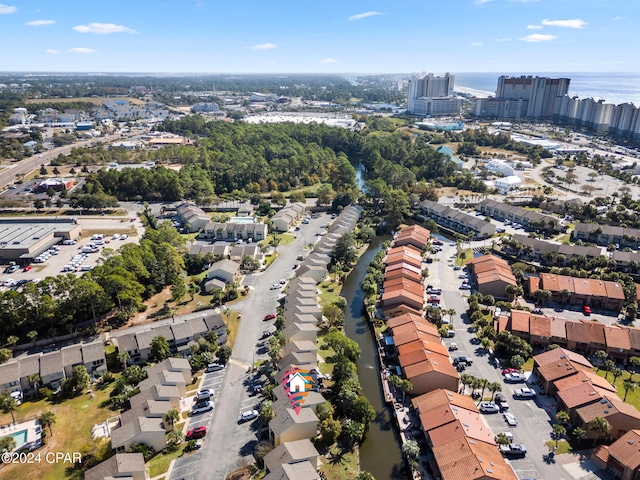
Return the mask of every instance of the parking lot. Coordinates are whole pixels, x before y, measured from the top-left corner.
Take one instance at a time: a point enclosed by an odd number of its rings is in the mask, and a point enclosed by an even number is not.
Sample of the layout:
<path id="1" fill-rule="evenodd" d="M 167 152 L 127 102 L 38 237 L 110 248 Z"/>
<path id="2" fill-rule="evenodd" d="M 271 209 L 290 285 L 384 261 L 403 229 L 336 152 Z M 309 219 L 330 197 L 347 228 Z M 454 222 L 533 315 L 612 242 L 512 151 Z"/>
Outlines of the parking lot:
<path id="1" fill-rule="evenodd" d="M 138 231 L 139 221 L 131 222 L 129 216 L 125 219 L 120 218 L 100 217 L 89 219 L 80 218 L 79 222 L 83 227 L 83 237 L 73 245 L 66 244 L 61 240 L 57 246 L 57 253 L 50 249 L 45 261 L 41 263 L 32 263 L 26 266 L 22 266 L 12 273 L 4 273 L 10 263 L 5 261 L 0 272 L 0 289 L 6 289 L 21 281 L 31 281 L 43 279 L 47 277 L 67 273 L 75 273 L 80 275 L 95 266 L 103 249 L 110 248 L 115 250 L 128 243 L 139 241 Z M 96 244 L 97 251 L 83 253 L 83 249 L 90 243 Z M 97 231 L 104 235 L 102 240 L 91 239 Z M 75 267 L 71 269 L 65 267 L 75 262 Z M 80 259 L 77 255 L 85 255 L 79 263 L 75 261 Z"/>

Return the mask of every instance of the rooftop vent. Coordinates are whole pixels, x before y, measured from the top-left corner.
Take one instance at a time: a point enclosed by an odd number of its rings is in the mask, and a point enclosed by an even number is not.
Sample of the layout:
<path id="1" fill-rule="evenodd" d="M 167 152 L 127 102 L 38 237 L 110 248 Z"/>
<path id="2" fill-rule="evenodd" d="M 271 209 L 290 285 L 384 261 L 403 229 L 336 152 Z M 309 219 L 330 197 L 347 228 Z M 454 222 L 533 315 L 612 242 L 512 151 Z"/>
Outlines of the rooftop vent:
<path id="1" fill-rule="evenodd" d="M 608 408 L 607 410 L 606 408 L 604 411 L 605 414 L 608 414 L 609 412 Z"/>
<path id="2" fill-rule="evenodd" d="M 493 470 L 491 469 L 487 469 L 487 473 L 493 473 Z"/>
<path id="3" fill-rule="evenodd" d="M 629 445 L 633 445 L 634 441 L 631 439 L 629 439 L 628 442 Z"/>

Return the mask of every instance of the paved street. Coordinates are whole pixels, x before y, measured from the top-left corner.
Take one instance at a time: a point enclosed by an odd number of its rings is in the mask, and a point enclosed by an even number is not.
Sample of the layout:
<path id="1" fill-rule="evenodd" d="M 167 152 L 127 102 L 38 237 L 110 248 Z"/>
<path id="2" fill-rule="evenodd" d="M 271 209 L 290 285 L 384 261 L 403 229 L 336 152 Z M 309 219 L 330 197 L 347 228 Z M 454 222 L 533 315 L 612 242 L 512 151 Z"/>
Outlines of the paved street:
<path id="1" fill-rule="evenodd" d="M 292 244 L 278 247 L 279 256 L 265 272 L 246 276 L 242 284 L 250 286 L 251 292 L 247 299 L 234 304 L 230 308 L 241 312 L 242 318 L 232 356 L 224 371 L 223 380 L 218 390 L 216 405 L 209 421 L 205 420 L 195 426 L 205 425 L 209 429 L 204 445 L 200 452 L 183 459 L 177 459 L 170 477 L 171 480 L 222 480 L 227 473 L 236 469 L 244 459 L 253 462 L 253 453 L 258 440 L 256 431 L 260 423 L 256 420 L 241 424 L 237 423 L 241 413 L 256 407 L 261 397 L 251 396 L 250 387 L 253 379 L 249 371 L 251 363 L 267 355 L 258 355 L 256 347 L 264 329 L 273 329 L 273 321 L 263 322 L 263 316 L 275 312 L 278 298 L 282 295 L 281 290 L 270 290 L 270 285 L 289 278 L 295 273 L 292 268 L 294 264 L 299 263 L 296 259 L 306 245 L 320 238 L 315 234 L 324 230 L 320 225 L 331 222 L 328 214 L 322 214 L 318 219 L 312 219 L 308 225 L 302 224 L 295 240 Z"/>
<path id="2" fill-rule="evenodd" d="M 440 261 L 435 261 L 429 265 L 430 274 L 427 282 L 442 289 L 443 308 L 454 308 L 457 313 L 454 322 L 457 337 L 446 341 L 447 345 L 454 341 L 458 346 L 458 351 L 454 352 L 454 356 L 466 356 L 474 360 L 473 365 L 464 371 L 468 374 L 502 384 L 502 389 L 509 402 L 511 412 L 515 415 L 518 421 L 518 427 L 508 427 L 501 414 L 487 415 L 482 416 L 494 434 L 506 431 L 514 433 L 514 442 L 524 444 L 529 452 L 524 459 L 514 459 L 510 461 L 519 478 L 566 480 L 577 478 L 584 480 L 599 477 L 573 476 L 560 463 L 548 464 L 544 462 L 543 457 L 549 451 L 544 443 L 550 439 L 551 427 L 551 415 L 555 415 L 555 409 L 551 408 L 548 414 L 545 406 L 555 404 L 549 397 L 541 396 L 535 400 L 515 400 L 512 396 L 513 391 L 523 385 L 504 384 L 500 369 L 495 368 L 489 364 L 487 354 L 481 346 L 474 344 L 475 334 L 469 332 L 467 323 L 459 316 L 466 312 L 468 291 L 458 290 L 461 282 L 458 278 L 459 271 L 454 271 L 451 256 L 455 254 L 455 246 L 450 246 L 445 240 L 445 245 L 437 257 Z"/>

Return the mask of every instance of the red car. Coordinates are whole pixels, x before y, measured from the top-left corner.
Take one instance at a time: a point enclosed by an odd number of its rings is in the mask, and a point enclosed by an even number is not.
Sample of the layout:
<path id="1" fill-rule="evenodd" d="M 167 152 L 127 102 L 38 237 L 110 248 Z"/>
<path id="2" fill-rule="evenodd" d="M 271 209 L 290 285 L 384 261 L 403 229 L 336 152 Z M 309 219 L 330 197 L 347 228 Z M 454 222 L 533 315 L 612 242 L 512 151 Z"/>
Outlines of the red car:
<path id="1" fill-rule="evenodd" d="M 32 268 L 32 266 L 25 266 L 23 270 L 25 272 L 27 272 L 31 270 Z"/>
<path id="2" fill-rule="evenodd" d="M 582 307 L 583 313 L 586 315 L 590 315 L 592 312 L 592 310 L 590 306 L 585 305 L 585 306 Z"/>
<path id="3" fill-rule="evenodd" d="M 273 314 L 269 314 L 264 317 L 263 321 L 267 321 L 270 320 L 275 319 L 277 315 L 272 313 Z"/>
<path id="4" fill-rule="evenodd" d="M 187 432 L 186 437 L 187 440 L 203 438 L 206 434 L 208 429 L 204 426 L 200 426 L 202 427 L 197 427 Z"/>
<path id="5" fill-rule="evenodd" d="M 513 373 L 519 373 L 519 370 L 514 368 L 507 368 L 502 370 L 502 375 L 505 375 Z"/>

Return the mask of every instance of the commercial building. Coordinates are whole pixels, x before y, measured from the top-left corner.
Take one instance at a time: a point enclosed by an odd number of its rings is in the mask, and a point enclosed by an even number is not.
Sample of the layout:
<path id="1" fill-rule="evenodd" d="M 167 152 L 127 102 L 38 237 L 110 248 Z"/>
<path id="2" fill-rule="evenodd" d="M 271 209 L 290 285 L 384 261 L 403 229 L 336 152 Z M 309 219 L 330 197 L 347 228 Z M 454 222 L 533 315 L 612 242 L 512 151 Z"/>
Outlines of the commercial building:
<path id="1" fill-rule="evenodd" d="M 517 190 L 522 186 L 522 180 L 518 177 L 514 175 L 510 175 L 502 178 L 497 178 L 494 182 L 495 187 L 498 193 L 502 195 L 506 194 L 512 191 Z"/>
<path id="2" fill-rule="evenodd" d="M 462 99 L 452 97 L 455 80 L 455 76 L 448 73 L 443 77 L 435 76 L 431 73 L 427 74 L 414 74 L 408 84 L 407 107 L 407 111 L 415 114 L 428 116 L 459 115 L 462 104 Z"/>
<path id="3" fill-rule="evenodd" d="M 0 222 L 0 260 L 15 261 L 21 264 L 28 264 L 41 253 L 53 246 L 65 240 L 74 240 L 79 239 L 82 233 L 82 227 L 71 219 L 63 219 L 57 220 L 49 219 L 42 221 L 38 220 L 16 219 L 3 218 Z"/>
<path id="4" fill-rule="evenodd" d="M 570 82 L 569 78 L 556 78 L 524 76 L 517 77 L 501 76 L 498 80 L 495 97 L 491 97 L 484 99 L 473 99 L 470 112 L 473 116 L 486 117 L 513 118 L 517 119 L 522 118 L 536 119 L 553 117 L 557 103 L 562 96 L 567 94 Z"/>

